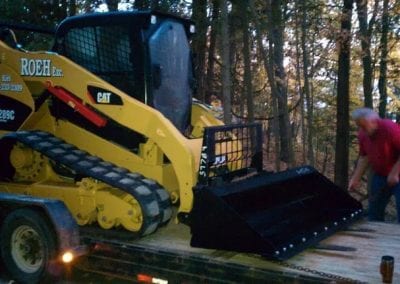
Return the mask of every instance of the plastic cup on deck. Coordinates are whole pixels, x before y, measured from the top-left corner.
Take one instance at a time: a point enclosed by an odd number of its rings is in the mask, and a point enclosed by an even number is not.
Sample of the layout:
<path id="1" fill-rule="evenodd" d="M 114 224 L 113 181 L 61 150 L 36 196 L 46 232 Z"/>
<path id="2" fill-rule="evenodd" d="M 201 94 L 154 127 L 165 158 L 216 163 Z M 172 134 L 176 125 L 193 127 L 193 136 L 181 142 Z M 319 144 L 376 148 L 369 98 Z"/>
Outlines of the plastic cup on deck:
<path id="1" fill-rule="evenodd" d="M 394 268 L 394 258 L 393 256 L 385 255 L 386 256 L 382 256 L 381 261 L 380 268 L 380 272 L 382 276 L 382 282 L 385 283 L 392 283 L 393 274 Z"/>

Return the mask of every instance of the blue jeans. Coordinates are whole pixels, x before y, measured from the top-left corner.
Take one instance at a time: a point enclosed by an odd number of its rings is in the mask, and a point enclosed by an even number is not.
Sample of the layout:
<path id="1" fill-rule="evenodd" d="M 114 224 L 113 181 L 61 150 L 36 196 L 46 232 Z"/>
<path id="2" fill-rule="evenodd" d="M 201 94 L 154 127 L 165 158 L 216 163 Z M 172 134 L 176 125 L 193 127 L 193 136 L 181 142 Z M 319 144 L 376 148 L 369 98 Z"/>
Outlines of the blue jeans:
<path id="1" fill-rule="evenodd" d="M 384 221 L 385 211 L 386 207 L 389 202 L 392 195 L 394 195 L 396 200 L 397 218 L 398 222 L 400 222 L 400 183 L 394 186 L 389 188 L 387 185 L 387 177 L 374 174 L 372 176 L 371 186 L 369 196 L 369 202 L 368 219 L 372 221 Z"/>

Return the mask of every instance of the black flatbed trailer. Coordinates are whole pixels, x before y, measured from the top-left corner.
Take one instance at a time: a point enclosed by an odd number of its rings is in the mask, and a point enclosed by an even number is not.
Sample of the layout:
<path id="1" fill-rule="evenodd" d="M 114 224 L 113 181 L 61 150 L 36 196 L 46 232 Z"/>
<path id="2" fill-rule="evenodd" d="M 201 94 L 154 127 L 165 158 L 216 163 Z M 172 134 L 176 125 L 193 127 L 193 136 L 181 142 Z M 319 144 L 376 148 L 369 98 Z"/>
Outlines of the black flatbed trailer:
<path id="1" fill-rule="evenodd" d="M 141 239 L 131 240 L 118 240 L 91 233 L 87 231 L 82 233 L 83 241 L 92 248 L 91 253 L 83 257 L 76 263 L 75 268 L 79 270 L 102 274 L 108 279 L 153 283 L 380 283 L 381 279 L 379 268 L 381 256 L 386 255 L 399 256 L 400 248 L 400 228 L 399 224 L 371 222 L 361 220 L 350 226 L 347 230 L 338 232 L 320 243 L 318 248 L 310 248 L 284 262 L 272 261 L 254 254 L 208 249 L 203 249 L 190 247 L 190 228 L 182 224 L 176 224 L 172 222 L 155 234 Z M 395 265 L 393 283 L 400 282 L 400 265 Z"/>

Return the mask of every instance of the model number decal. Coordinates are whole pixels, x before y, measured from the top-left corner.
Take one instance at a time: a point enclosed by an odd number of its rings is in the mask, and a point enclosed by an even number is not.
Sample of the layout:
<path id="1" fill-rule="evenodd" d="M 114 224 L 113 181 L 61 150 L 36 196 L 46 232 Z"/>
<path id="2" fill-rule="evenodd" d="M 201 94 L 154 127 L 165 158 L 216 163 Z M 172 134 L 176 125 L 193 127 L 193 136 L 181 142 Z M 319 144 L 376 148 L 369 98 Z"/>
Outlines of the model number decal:
<path id="1" fill-rule="evenodd" d="M 0 122 L 4 122 L 13 121 L 15 118 L 15 112 L 14 110 L 0 109 Z"/>
<path id="2" fill-rule="evenodd" d="M 62 69 L 57 68 L 52 65 L 52 61 L 49 59 L 33 59 L 21 58 L 21 67 L 20 74 L 23 76 L 29 76 L 52 77 L 62 77 L 63 73 Z"/>
<path id="3" fill-rule="evenodd" d="M 207 152 L 207 146 L 203 146 L 202 149 L 200 161 L 199 171 L 199 175 L 205 178 L 207 177 L 207 155 L 206 150 Z"/>

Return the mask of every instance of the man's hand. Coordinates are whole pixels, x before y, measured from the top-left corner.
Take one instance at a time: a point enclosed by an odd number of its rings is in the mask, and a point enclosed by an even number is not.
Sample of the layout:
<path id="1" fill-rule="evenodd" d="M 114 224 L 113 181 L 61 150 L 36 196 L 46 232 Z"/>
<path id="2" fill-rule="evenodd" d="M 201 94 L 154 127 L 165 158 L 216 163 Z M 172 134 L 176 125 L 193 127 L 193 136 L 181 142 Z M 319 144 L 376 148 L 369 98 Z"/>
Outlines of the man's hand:
<path id="1" fill-rule="evenodd" d="M 399 183 L 399 175 L 397 171 L 393 171 L 393 169 L 389 174 L 387 178 L 387 183 L 389 187 L 392 187 Z"/>
<path id="2" fill-rule="evenodd" d="M 358 187 L 359 187 L 361 178 L 362 176 L 365 172 L 368 167 L 369 163 L 367 157 L 365 156 L 360 156 L 357 162 L 357 164 L 354 172 L 349 182 L 348 189 L 350 192 Z"/>
<path id="3" fill-rule="evenodd" d="M 400 157 L 399 157 L 396 162 L 393 166 L 387 178 L 387 183 L 389 187 L 395 186 L 395 185 L 399 183 L 400 164 Z"/>
<path id="4" fill-rule="evenodd" d="M 348 191 L 352 191 L 359 187 L 360 183 L 360 180 L 356 178 L 354 176 L 350 179 L 348 187 Z"/>

